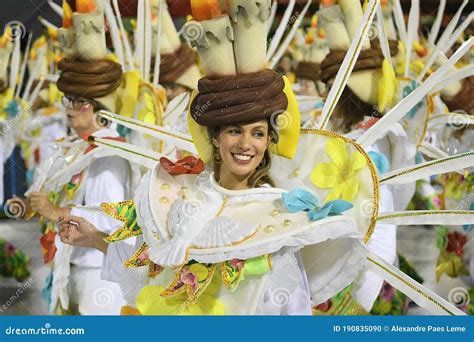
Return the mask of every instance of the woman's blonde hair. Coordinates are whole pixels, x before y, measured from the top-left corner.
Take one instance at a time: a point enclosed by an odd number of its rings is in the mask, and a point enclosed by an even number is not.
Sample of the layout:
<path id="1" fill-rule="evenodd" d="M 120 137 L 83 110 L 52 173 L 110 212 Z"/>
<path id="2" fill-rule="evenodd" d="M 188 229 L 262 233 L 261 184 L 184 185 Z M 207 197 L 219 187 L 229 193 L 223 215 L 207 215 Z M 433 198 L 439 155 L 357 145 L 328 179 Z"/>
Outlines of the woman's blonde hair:
<path id="1" fill-rule="evenodd" d="M 271 154 L 267 145 L 267 148 L 264 153 L 262 160 L 256 170 L 248 179 L 247 184 L 249 188 L 256 188 L 267 184 L 275 188 L 275 183 L 269 174 L 271 169 Z M 218 127 L 213 129 L 208 129 L 208 133 L 211 144 L 213 148 L 212 152 L 213 168 L 217 183 L 219 182 L 222 160 L 219 149 L 214 145 L 213 141 L 217 138 L 221 131 L 227 127 Z M 270 137 L 269 144 L 276 144 L 278 141 L 278 135 L 276 131 L 268 120 L 268 133 Z"/>

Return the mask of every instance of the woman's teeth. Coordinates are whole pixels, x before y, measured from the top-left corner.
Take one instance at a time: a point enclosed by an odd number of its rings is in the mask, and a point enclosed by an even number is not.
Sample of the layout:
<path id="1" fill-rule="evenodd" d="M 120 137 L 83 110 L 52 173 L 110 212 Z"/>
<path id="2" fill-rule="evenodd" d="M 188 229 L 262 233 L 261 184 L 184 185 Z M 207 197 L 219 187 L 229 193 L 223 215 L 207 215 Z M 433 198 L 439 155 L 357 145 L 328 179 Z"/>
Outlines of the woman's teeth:
<path id="1" fill-rule="evenodd" d="M 246 161 L 247 161 L 251 159 L 251 156 L 239 154 L 234 154 L 234 157 L 239 160 Z"/>

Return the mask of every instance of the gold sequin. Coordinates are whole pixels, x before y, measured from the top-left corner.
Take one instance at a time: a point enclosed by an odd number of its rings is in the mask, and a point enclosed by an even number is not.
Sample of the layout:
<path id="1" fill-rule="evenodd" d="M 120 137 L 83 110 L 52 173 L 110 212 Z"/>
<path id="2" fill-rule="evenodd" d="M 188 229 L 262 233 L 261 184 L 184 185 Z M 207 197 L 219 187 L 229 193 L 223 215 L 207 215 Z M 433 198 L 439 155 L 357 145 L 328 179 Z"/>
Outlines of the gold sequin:
<path id="1" fill-rule="evenodd" d="M 159 201 L 160 201 L 161 204 L 168 204 L 170 201 L 168 197 L 162 196 L 164 197 L 161 197 Z"/>
<path id="2" fill-rule="evenodd" d="M 278 209 L 274 209 L 271 213 L 272 218 L 273 217 L 276 217 L 280 215 L 281 213 L 282 212 Z"/>
<path id="3" fill-rule="evenodd" d="M 295 171 L 294 169 L 290 175 L 292 177 L 299 177 L 301 172 L 300 169 L 295 169 Z"/>
<path id="4" fill-rule="evenodd" d="M 182 198 L 183 199 L 187 198 L 186 197 L 188 192 L 188 188 L 184 186 L 183 186 L 182 185 L 181 190 L 178 191 L 178 196 Z"/>
<path id="5" fill-rule="evenodd" d="M 275 231 L 275 227 L 271 225 L 269 225 L 265 227 L 263 231 L 266 233 L 273 233 Z"/>
<path id="6" fill-rule="evenodd" d="M 164 183 L 161 185 L 161 189 L 164 190 L 168 190 L 170 189 L 170 185 L 168 183 Z"/>
<path id="7" fill-rule="evenodd" d="M 408 122 L 407 120 L 403 120 L 402 125 L 404 129 L 404 130 L 408 130 L 409 126 Z"/>
<path id="8" fill-rule="evenodd" d="M 283 222 L 283 226 L 285 227 L 289 227 L 292 223 L 291 220 L 287 219 Z"/>

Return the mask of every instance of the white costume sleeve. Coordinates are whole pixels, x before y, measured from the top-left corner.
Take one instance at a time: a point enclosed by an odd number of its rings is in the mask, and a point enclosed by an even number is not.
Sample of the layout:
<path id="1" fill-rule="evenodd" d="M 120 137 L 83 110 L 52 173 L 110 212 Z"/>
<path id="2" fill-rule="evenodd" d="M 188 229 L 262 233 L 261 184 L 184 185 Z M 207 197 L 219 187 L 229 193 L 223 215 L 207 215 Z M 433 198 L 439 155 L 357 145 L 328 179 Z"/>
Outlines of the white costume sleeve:
<path id="1" fill-rule="evenodd" d="M 101 274 L 101 279 L 113 282 L 118 283 L 121 289 L 123 297 L 129 306 L 135 307 L 135 299 L 142 288 L 147 285 L 149 268 L 145 266 L 136 268 L 126 268 L 123 263 L 134 254 L 143 243 L 143 238 L 139 236 L 137 237 L 124 240 L 118 242 L 110 243 L 106 254 L 104 258 Z"/>
<path id="2" fill-rule="evenodd" d="M 393 264 L 396 256 L 396 225 L 377 223 L 374 231 L 367 245 L 369 251 L 379 256 L 389 263 Z M 359 275 L 357 279 L 353 284 L 352 293 L 353 297 L 368 311 L 371 309 L 383 285 L 383 279 L 378 276 L 370 270 L 363 270 Z M 380 187 L 380 212 L 384 212 L 393 211 L 393 196 L 389 186 L 385 185 Z"/>
<path id="3" fill-rule="evenodd" d="M 301 270 L 297 285 L 291 296 L 290 300 L 287 306 L 282 309 L 282 315 L 312 315 L 311 301 L 309 293 L 309 288 L 308 281 L 301 256 L 299 252 L 295 254 L 298 264 L 299 269 Z"/>
<path id="4" fill-rule="evenodd" d="M 130 238 L 121 241 L 110 243 L 108 245 L 107 252 L 103 260 L 101 277 L 102 279 L 118 283 L 120 283 L 120 275 L 124 268 L 124 262 L 131 257 L 134 253 L 139 247 L 136 247 L 136 238 Z"/>
<path id="5" fill-rule="evenodd" d="M 89 169 L 84 180 L 84 194 L 83 205 L 88 206 L 98 206 L 102 203 L 107 202 L 119 202 L 127 199 L 130 167 L 127 161 L 118 157 L 107 157 L 94 160 Z M 104 233 L 110 234 L 119 229 L 122 224 L 121 222 L 103 214 L 91 210 L 80 208 L 73 208 L 70 215 L 83 217 Z M 102 253 L 94 249 L 78 247 L 75 247 L 71 257 L 71 263 L 78 265 L 90 267 L 102 267 Z"/>
<path id="6" fill-rule="evenodd" d="M 259 315 L 311 315 L 312 313 L 308 282 L 301 256 L 299 251 L 285 248 L 272 255 L 272 270 L 266 279 L 265 286 L 262 296 L 259 301 L 256 314 Z"/>

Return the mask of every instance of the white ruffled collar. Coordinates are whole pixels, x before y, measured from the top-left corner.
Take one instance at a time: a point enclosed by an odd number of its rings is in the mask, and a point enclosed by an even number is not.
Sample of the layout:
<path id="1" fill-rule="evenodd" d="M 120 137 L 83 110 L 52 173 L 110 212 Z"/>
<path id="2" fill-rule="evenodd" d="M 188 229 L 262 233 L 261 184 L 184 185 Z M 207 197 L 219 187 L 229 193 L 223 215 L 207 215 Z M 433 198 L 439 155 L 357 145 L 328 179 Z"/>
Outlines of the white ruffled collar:
<path id="1" fill-rule="evenodd" d="M 201 176 L 206 179 L 206 183 L 214 190 L 228 197 L 249 195 L 262 194 L 280 194 L 288 191 L 282 189 L 269 187 L 264 187 L 248 189 L 240 190 L 230 190 L 223 187 L 215 180 L 214 172 L 204 172 L 199 176 L 197 182 L 201 181 Z"/>

